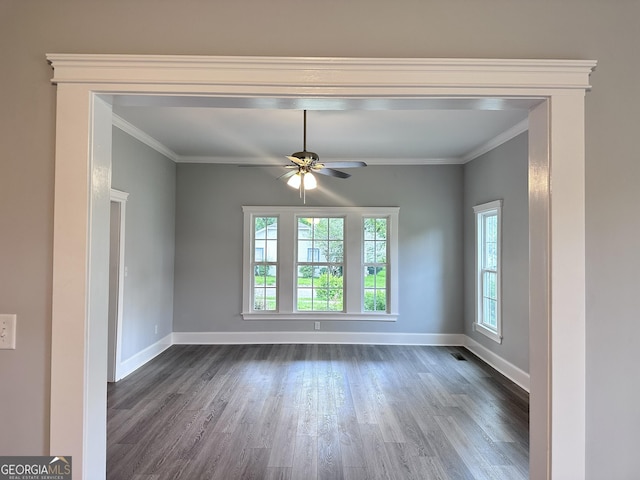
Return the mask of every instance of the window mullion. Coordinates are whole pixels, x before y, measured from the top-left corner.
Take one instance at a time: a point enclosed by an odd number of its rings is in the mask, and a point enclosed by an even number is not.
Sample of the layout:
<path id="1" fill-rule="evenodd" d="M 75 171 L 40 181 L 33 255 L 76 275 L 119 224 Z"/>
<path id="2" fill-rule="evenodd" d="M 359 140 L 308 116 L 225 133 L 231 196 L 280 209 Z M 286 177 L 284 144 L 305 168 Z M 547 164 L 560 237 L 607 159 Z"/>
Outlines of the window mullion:
<path id="1" fill-rule="evenodd" d="M 389 215 L 388 219 L 387 242 L 388 253 L 387 262 L 387 267 L 388 271 L 387 276 L 387 303 L 388 313 L 397 314 L 399 307 L 398 291 L 399 279 L 399 263 L 398 259 L 399 241 L 399 224 L 398 215 Z"/>
<path id="2" fill-rule="evenodd" d="M 295 295 L 294 296 L 295 276 L 296 274 L 294 265 L 296 249 L 295 240 L 296 231 L 295 224 L 295 215 L 292 211 L 288 213 L 282 213 L 279 218 L 280 223 L 280 238 L 278 255 L 280 266 L 279 286 L 278 290 L 279 298 L 279 312 L 284 313 L 290 313 L 294 311 Z"/>
<path id="3" fill-rule="evenodd" d="M 251 274 L 253 266 L 252 258 L 252 254 L 254 250 L 253 223 L 253 217 L 249 214 L 244 214 L 244 233 L 245 231 L 243 242 L 243 265 L 249 267 L 249 272 L 245 272 L 243 276 L 243 312 L 250 312 L 252 309 L 252 300 L 253 296 L 252 291 L 252 287 L 253 275 Z"/>
<path id="4" fill-rule="evenodd" d="M 350 212 L 345 217 L 345 252 L 344 265 L 345 273 L 343 277 L 345 280 L 344 286 L 345 290 L 345 311 L 348 313 L 359 313 L 362 311 L 363 291 L 363 245 L 362 216 L 355 212 Z"/>

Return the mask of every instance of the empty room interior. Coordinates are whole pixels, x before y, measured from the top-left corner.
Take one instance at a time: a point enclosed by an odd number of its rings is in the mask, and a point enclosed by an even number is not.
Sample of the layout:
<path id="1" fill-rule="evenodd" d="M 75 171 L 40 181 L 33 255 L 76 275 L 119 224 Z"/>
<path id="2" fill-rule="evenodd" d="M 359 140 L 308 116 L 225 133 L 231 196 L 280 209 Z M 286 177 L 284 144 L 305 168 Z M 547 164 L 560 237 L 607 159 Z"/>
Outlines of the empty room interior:
<path id="1" fill-rule="evenodd" d="M 269 105 L 178 105 L 167 101 L 153 105 L 125 96 L 114 102 L 112 137 L 112 189 L 107 456 L 107 478 L 507 478 L 528 478 L 529 324 L 528 112 L 532 102 L 408 104 L 387 108 L 377 105 L 288 104 L 280 108 Z"/>
<path id="2" fill-rule="evenodd" d="M 108 452 L 110 478 L 212 478 L 419 477 L 518 477 L 527 449 L 509 429 L 520 413 L 496 407 L 529 405 L 529 478 L 536 479 L 634 480 L 640 470 L 638 444 L 640 377 L 635 373 L 640 308 L 637 115 L 640 106 L 639 1 L 551 0 L 540 2 L 470 1 L 226 2 L 132 0 L 128 2 L 0 0 L 0 34 L 4 63 L 2 111 L 0 303 L 0 354 L 0 454 L 73 457 L 74 478 L 105 479 Z M 397 263 L 328 269 L 315 245 L 295 244 L 296 231 L 273 218 L 300 216 L 302 233 L 311 234 L 317 219 L 348 217 L 357 207 L 379 208 L 372 219 L 397 214 Z M 501 343 L 474 328 L 476 308 L 473 207 L 501 200 Z M 493 106 L 464 104 L 459 109 L 487 113 L 465 129 L 461 118 L 445 123 L 446 113 L 419 129 L 403 114 L 410 110 L 457 110 L 448 105 L 370 105 L 345 103 L 343 98 L 385 100 L 410 95 L 420 99 L 539 99 L 524 130 L 510 130 L 526 117 L 512 118 L 491 133 Z M 351 178 L 314 174 L 318 185 L 303 196 L 278 176 L 290 172 L 288 156 L 303 149 L 302 110 L 307 109 L 307 148 L 324 161 L 365 161 L 366 168 L 335 168 Z M 113 230 L 124 216 L 119 263 L 114 263 L 115 309 L 110 350 L 107 346 L 110 187 Z M 274 272 L 264 247 L 245 248 L 279 226 L 285 264 Z M 308 299 L 331 300 L 332 312 L 297 312 L 295 281 Z M 406 151 L 424 144 L 406 141 L 415 132 L 431 146 L 452 138 L 459 151 Z M 246 118 L 205 118 L 212 108 L 255 111 Z M 398 110 L 394 128 L 376 128 L 372 114 Z M 359 227 L 345 236 L 348 256 L 362 248 Z M 192 95 L 217 97 L 219 104 L 188 104 Z M 245 229 L 253 214 L 265 231 Z M 146 107 L 157 122 L 136 117 Z M 340 273 L 355 282 L 340 290 Z M 525 177 L 526 143 L 529 149 L 528 186 Z M 519 207 L 529 189 L 529 210 Z M 242 95 L 254 104 L 231 104 Z M 171 108 L 173 121 L 155 107 Z M 294 261 L 301 263 L 300 279 L 293 273 Z M 181 118 L 177 106 L 194 110 Z M 315 102 L 282 102 L 282 97 Z M 507 390 L 518 394 L 502 403 Z"/>

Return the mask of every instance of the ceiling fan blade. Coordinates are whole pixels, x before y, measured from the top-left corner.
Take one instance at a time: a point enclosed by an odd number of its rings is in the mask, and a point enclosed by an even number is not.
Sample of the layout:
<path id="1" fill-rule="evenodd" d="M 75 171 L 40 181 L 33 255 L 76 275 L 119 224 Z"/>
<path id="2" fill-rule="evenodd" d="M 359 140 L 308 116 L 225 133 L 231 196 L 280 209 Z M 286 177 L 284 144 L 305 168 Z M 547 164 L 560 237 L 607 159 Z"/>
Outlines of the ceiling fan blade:
<path id="1" fill-rule="evenodd" d="M 258 163 L 256 164 L 238 164 L 235 166 L 240 167 L 269 167 L 288 168 L 298 168 L 297 166 L 286 164 L 280 164 L 262 163 Z"/>
<path id="2" fill-rule="evenodd" d="M 294 170 L 287 172 L 277 177 L 277 179 L 282 180 L 287 180 L 298 172 L 297 170 Z"/>
<path id="3" fill-rule="evenodd" d="M 368 165 L 364 162 L 360 161 L 338 161 L 336 162 L 322 162 L 326 167 L 347 168 L 352 168 L 365 167 Z"/>
<path id="4" fill-rule="evenodd" d="M 306 164 L 305 160 L 298 158 L 294 156 L 286 156 L 287 159 L 296 164 L 302 166 L 306 165 Z"/>
<path id="5" fill-rule="evenodd" d="M 330 168 L 322 168 L 320 169 L 314 169 L 313 172 L 316 173 L 329 176 L 340 178 L 349 178 L 351 175 L 347 173 L 343 172 Z"/>

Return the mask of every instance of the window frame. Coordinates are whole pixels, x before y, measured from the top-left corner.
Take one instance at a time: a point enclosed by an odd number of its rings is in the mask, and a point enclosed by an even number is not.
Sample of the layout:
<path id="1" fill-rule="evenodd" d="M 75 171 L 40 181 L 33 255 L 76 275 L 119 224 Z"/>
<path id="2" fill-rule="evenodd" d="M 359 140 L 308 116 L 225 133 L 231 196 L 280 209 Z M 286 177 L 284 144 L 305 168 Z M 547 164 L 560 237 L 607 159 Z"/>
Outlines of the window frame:
<path id="1" fill-rule="evenodd" d="M 277 303 L 278 299 L 277 293 L 279 286 L 279 264 L 278 260 L 280 251 L 276 246 L 276 260 L 269 260 L 269 241 L 275 241 L 277 246 L 279 245 L 279 228 L 277 216 L 268 216 L 254 215 L 252 219 L 251 232 L 250 231 L 252 248 L 251 255 L 251 260 L 250 268 L 253 273 L 257 267 L 261 267 L 267 269 L 266 271 L 272 267 L 275 267 L 276 275 L 276 284 L 270 287 L 266 284 L 259 286 L 259 289 L 264 291 L 266 299 L 266 293 L 269 288 L 275 288 L 276 294 L 275 309 L 271 310 L 265 308 L 260 311 L 277 311 L 278 307 Z M 255 218 L 275 218 L 275 223 L 265 225 L 264 230 L 264 239 L 256 239 Z M 255 283 L 255 274 L 251 276 L 251 283 L 253 307 L 256 311 L 255 306 L 254 294 L 257 287 Z M 275 239 L 269 237 L 269 227 L 276 224 L 276 234 Z M 265 243 L 263 247 L 256 247 L 258 240 Z M 258 260 L 258 251 L 261 252 L 261 258 Z M 267 275 L 265 272 L 265 280 Z"/>
<path id="2" fill-rule="evenodd" d="M 363 249 L 362 253 L 363 259 L 363 267 L 362 272 L 365 277 L 364 271 L 369 268 L 374 268 L 376 277 L 379 268 L 385 268 L 385 278 L 389 268 L 389 220 L 387 216 L 375 216 L 367 215 L 362 217 L 362 223 L 361 227 L 363 232 Z M 365 228 L 365 223 L 367 219 L 376 221 L 382 219 L 387 221 L 385 237 L 383 240 L 378 239 L 376 233 L 373 239 L 367 239 L 364 232 Z M 367 260 L 367 242 L 373 242 L 374 246 L 374 251 L 377 252 L 377 247 L 377 243 L 383 241 L 385 244 L 385 262 L 379 262 L 377 261 L 377 253 L 374 255 L 376 258 L 373 262 Z M 381 290 L 385 290 L 385 298 L 388 298 L 390 288 L 388 279 L 384 288 L 378 288 L 377 285 L 372 288 L 367 288 L 365 284 L 362 289 L 363 301 L 363 311 L 372 312 L 379 311 L 375 309 L 371 310 L 366 310 L 366 300 L 368 292 L 373 292 L 374 306 L 376 303 L 377 292 Z M 365 278 L 363 278 L 363 282 L 365 282 Z"/>
<path id="3" fill-rule="evenodd" d="M 484 335 L 498 343 L 502 343 L 502 297 L 501 280 L 502 258 L 502 200 L 497 200 L 474 206 L 475 230 L 474 242 L 475 256 L 475 311 L 474 330 Z M 486 236 L 484 218 L 495 215 L 497 218 L 496 253 L 496 324 L 495 328 L 483 319 L 484 302 L 483 274 L 487 271 L 494 271 L 486 268 L 484 264 L 485 240 Z"/>
<path id="4" fill-rule="evenodd" d="M 345 277 L 344 246 L 345 244 L 344 231 L 344 226 L 346 222 L 344 215 L 337 215 L 330 217 L 325 216 L 321 217 L 297 214 L 296 217 L 296 249 L 294 261 L 294 266 L 296 279 L 294 312 L 344 312 L 344 290 L 345 288 L 344 281 L 341 288 L 343 295 L 342 310 L 319 309 L 315 310 L 312 306 L 316 303 L 320 304 L 325 302 L 311 302 L 312 308 L 308 310 L 300 310 L 300 293 L 305 290 L 313 292 L 323 290 L 329 291 L 329 288 L 316 287 L 313 279 L 311 287 L 300 287 L 299 282 L 299 267 L 309 267 L 320 270 L 326 267 L 327 273 L 331 267 L 339 267 L 342 272 L 342 277 L 343 281 Z M 338 241 L 342 243 L 343 258 L 339 263 L 328 257 L 321 259 L 320 254 L 320 248 L 314 248 L 318 253 L 318 259 L 309 260 L 309 247 L 302 247 L 307 249 L 307 260 L 299 260 L 303 256 L 301 253 L 301 244 L 310 242 L 313 246 L 323 242 L 327 242 L 327 248 L 332 241 L 329 234 L 330 230 L 329 225 L 333 219 L 338 219 L 342 220 L 342 238 Z M 299 220 L 304 218 L 321 221 L 327 219 L 327 239 L 321 239 L 316 236 L 315 220 L 310 227 L 312 235 L 308 238 L 300 238 L 300 225 Z M 311 278 L 316 278 L 314 273 Z"/>
<path id="5" fill-rule="evenodd" d="M 243 271 L 242 318 L 248 320 L 343 320 L 396 321 L 398 317 L 398 229 L 399 207 L 323 207 L 291 206 L 243 206 L 244 223 L 243 250 Z M 345 218 L 344 233 L 344 280 L 343 311 L 296 311 L 297 245 L 297 220 L 299 216 L 308 217 L 341 217 Z M 253 309 L 253 281 L 251 273 L 251 253 L 255 249 L 252 231 L 255 217 L 278 217 L 278 294 L 276 311 L 257 311 Z M 388 219 L 388 275 L 387 311 L 364 311 L 364 259 L 363 222 L 366 217 L 384 217 Z"/>

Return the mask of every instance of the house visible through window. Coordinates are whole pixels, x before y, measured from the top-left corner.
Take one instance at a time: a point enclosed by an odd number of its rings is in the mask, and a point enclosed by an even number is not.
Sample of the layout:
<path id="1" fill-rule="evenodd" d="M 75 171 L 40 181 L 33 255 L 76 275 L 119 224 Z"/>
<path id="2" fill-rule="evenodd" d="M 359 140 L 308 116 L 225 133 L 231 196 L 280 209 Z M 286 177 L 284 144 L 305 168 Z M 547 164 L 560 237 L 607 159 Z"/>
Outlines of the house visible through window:
<path id="1" fill-rule="evenodd" d="M 277 307 L 278 240 L 278 234 L 277 217 L 261 217 L 253 218 L 252 239 L 254 255 L 251 264 L 251 269 L 254 275 L 253 294 L 253 309 L 257 311 L 261 310 L 275 311 Z"/>
<path id="2" fill-rule="evenodd" d="M 398 207 L 244 207 L 245 241 L 243 303 L 243 318 L 248 319 L 334 319 L 396 320 L 397 316 L 397 292 L 398 280 L 397 251 Z"/>
<path id="3" fill-rule="evenodd" d="M 318 262 L 320 259 L 320 249 L 318 248 L 307 248 L 307 261 L 310 262 Z"/>
<path id="4" fill-rule="evenodd" d="M 345 219 L 341 217 L 327 218 L 316 217 L 310 218 L 297 216 L 297 251 L 299 252 L 297 266 L 296 307 L 297 311 L 343 311 L 344 226 Z"/>
<path id="5" fill-rule="evenodd" d="M 367 311 L 386 311 L 387 280 L 386 279 L 388 254 L 387 229 L 388 223 L 386 218 L 365 218 L 363 224 L 364 248 L 364 309 Z"/>
<path id="6" fill-rule="evenodd" d="M 501 211 L 502 201 L 499 200 L 474 207 L 476 222 L 476 320 L 473 328 L 500 343 L 502 339 L 501 310 L 501 289 L 500 276 L 501 256 L 500 252 L 501 244 Z"/>

